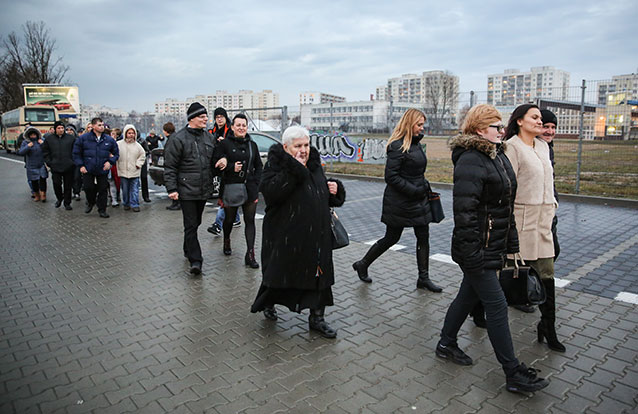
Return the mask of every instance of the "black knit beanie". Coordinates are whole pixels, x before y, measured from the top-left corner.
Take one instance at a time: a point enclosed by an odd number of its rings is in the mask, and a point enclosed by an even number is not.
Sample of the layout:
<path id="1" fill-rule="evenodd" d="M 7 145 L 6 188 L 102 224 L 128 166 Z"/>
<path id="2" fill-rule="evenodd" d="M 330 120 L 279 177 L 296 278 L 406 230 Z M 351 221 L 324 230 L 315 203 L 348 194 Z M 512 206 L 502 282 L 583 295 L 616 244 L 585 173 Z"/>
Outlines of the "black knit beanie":
<path id="1" fill-rule="evenodd" d="M 542 109 L 544 110 L 541 110 L 542 123 L 544 124 L 548 123 L 552 123 L 557 126 L 557 118 L 555 114 L 551 111 L 546 109 Z"/>
<path id="2" fill-rule="evenodd" d="M 64 128 L 64 123 L 61 121 L 56 121 L 54 124 L 54 129 L 58 128 L 56 127 L 59 126 L 63 126 Z"/>
<path id="3" fill-rule="evenodd" d="M 189 121 L 194 118 L 203 114 L 207 114 L 207 111 L 205 107 L 199 103 L 197 102 L 193 102 L 189 107 L 187 111 L 187 120 Z"/>
<path id="4" fill-rule="evenodd" d="M 214 117 L 217 117 L 218 115 L 222 115 L 226 118 L 228 119 L 227 111 L 223 108 L 221 107 L 219 107 L 215 109 L 214 113 Z"/>

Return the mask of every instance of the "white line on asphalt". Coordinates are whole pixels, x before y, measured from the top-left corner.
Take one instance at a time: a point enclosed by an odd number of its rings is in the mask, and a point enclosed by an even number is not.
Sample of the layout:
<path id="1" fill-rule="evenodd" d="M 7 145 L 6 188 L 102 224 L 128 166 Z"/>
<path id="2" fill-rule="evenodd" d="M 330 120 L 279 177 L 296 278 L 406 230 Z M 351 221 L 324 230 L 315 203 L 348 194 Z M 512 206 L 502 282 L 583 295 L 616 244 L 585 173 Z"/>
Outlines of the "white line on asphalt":
<path id="1" fill-rule="evenodd" d="M 430 255 L 430 259 L 446 263 L 457 265 L 453 260 L 450 255 L 440 254 L 435 254 L 431 256 Z"/>
<path id="2" fill-rule="evenodd" d="M 0 158 L 1 159 L 17 163 L 24 164 L 24 161 L 21 161 L 9 158 L 1 157 Z"/>
<path id="3" fill-rule="evenodd" d="M 367 201 L 376 199 L 380 199 L 383 197 L 381 196 L 376 196 L 372 197 L 369 197 L 361 199 L 350 200 L 348 201 L 348 205 L 358 202 Z"/>
<path id="4" fill-rule="evenodd" d="M 613 299 L 620 301 L 633 304 L 638 304 L 638 295 L 633 293 L 625 292 L 621 292 L 617 294 L 617 296 Z"/>
<path id="5" fill-rule="evenodd" d="M 554 278 L 556 288 L 557 287 L 562 288 L 570 284 L 571 282 L 571 281 L 564 279 L 558 278 Z"/>
<path id="6" fill-rule="evenodd" d="M 401 250 L 406 248 L 407 247 L 399 244 L 396 244 L 391 247 L 388 249 L 395 251 Z M 369 245 L 373 245 L 378 240 L 374 240 L 366 242 L 363 244 Z"/>

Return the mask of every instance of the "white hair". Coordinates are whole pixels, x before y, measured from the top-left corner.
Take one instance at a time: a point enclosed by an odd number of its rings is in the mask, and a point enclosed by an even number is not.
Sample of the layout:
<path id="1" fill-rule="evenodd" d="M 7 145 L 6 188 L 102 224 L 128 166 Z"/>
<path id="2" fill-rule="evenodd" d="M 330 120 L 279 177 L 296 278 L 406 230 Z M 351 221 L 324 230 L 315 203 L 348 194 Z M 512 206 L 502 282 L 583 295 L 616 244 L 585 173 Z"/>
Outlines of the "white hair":
<path id="1" fill-rule="evenodd" d="M 309 139 L 309 131 L 304 127 L 294 125 L 296 126 L 291 126 L 287 128 L 284 132 L 282 136 L 282 143 L 286 145 L 291 145 L 294 139 L 306 138 Z"/>

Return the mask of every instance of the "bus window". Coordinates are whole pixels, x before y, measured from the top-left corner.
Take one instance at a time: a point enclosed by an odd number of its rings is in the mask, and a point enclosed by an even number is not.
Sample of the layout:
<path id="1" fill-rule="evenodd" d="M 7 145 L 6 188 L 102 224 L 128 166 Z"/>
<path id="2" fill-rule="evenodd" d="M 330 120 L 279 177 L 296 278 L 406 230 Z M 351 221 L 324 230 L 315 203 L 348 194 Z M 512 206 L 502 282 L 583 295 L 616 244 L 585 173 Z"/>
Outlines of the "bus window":
<path id="1" fill-rule="evenodd" d="M 55 113 L 53 109 L 47 108 L 26 108 L 24 117 L 26 122 L 51 122 L 51 123 L 55 122 Z"/>

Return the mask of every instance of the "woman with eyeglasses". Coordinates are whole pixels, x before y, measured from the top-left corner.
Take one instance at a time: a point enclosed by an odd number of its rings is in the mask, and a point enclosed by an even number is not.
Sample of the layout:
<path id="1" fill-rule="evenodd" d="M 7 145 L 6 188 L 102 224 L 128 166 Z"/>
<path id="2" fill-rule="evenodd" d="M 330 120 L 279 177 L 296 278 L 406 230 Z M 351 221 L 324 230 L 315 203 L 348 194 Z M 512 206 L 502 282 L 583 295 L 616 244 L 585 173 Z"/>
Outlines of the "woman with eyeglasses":
<path id="1" fill-rule="evenodd" d="M 527 367 L 516 358 L 509 328 L 507 303 L 496 274 L 503 268 L 507 253 L 517 253 L 519 249 L 513 210 L 517 188 L 516 177 L 510 163 L 504 153 L 505 145 L 501 143 L 503 128 L 499 112 L 491 105 L 484 104 L 473 107 L 468 113 L 463 125 L 463 133 L 450 142 L 454 167 L 453 208 L 454 216 L 454 228 L 452 238 L 452 257 L 464 273 L 459 292 L 447 311 L 439 342 L 436 348 L 436 355 L 460 365 L 471 365 L 473 360 L 458 347 L 457 338 L 460 328 L 475 305 L 482 304 L 485 309 L 488 335 L 496 356 L 506 376 L 506 387 L 509 392 L 533 392 L 546 387 L 550 382 L 537 376 L 537 370 Z"/>
<path id="2" fill-rule="evenodd" d="M 508 146 L 505 152 L 511 163 L 519 184 L 519 191 L 516 196 L 514 211 L 519 235 L 521 256 L 524 261 L 538 273 L 547 293 L 546 302 L 540 305 L 541 319 L 537 326 L 537 337 L 541 344 L 545 338 L 550 349 L 560 352 L 565 352 L 566 348 L 557 338 L 555 326 L 555 317 L 554 246 L 552 230 L 552 224 L 557 206 L 553 183 L 553 168 L 551 163 L 549 146 L 542 138 L 536 138 L 541 135 L 543 124 L 541 112 L 537 105 L 525 104 L 516 108 L 510 118 L 505 136 Z"/>

